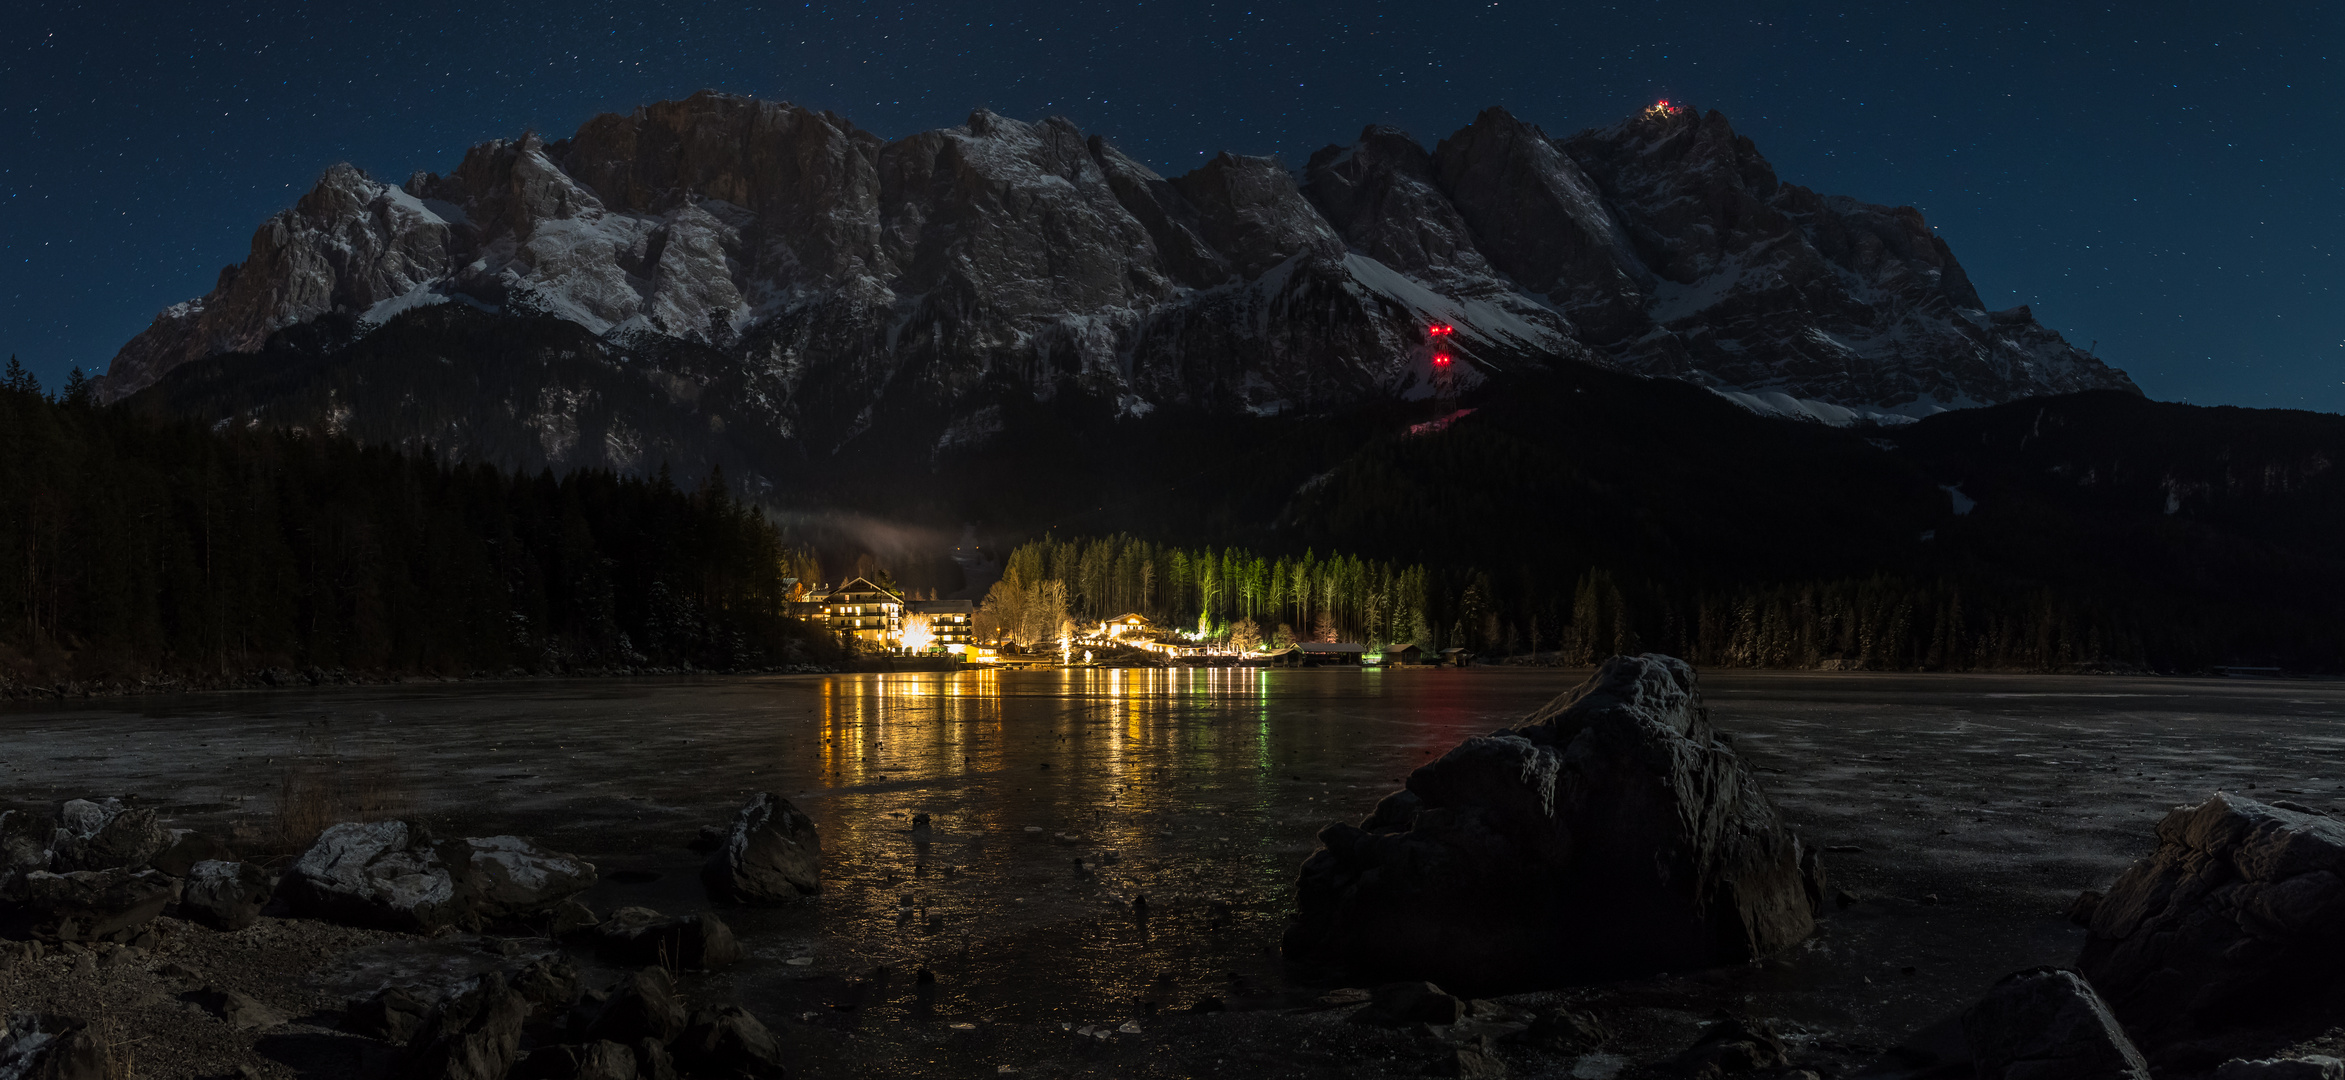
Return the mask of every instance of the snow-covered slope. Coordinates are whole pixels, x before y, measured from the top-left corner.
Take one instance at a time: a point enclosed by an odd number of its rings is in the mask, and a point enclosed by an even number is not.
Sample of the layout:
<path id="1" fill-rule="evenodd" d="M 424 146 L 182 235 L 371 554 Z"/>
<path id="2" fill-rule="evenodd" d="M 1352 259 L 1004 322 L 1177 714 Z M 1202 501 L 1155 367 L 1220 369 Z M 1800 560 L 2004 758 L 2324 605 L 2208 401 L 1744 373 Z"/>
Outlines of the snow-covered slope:
<path id="1" fill-rule="evenodd" d="M 1139 413 L 1164 405 L 1262 413 L 1429 392 L 1430 324 L 1449 324 L 1464 377 L 1563 358 L 1697 381 L 1747 403 L 1794 402 L 1806 417 L 1906 415 L 2086 386 L 2132 386 L 2017 310 L 1990 315 L 1918 214 L 1820 197 L 1782 183 L 1717 114 L 1636 119 L 1560 142 L 1494 108 L 1429 152 L 1400 132 L 1375 127 L 1292 173 L 1272 159 L 1228 155 L 1167 179 L 1059 118 L 1027 124 L 980 110 L 961 126 L 885 141 L 834 116 L 783 103 L 708 93 L 590 120 L 569 140 L 524 138 L 475 146 L 454 171 L 386 185 L 343 165 L 256 233 L 251 256 L 205 297 L 169 308 L 118 354 L 99 391 L 120 399 L 192 360 L 254 349 L 285 328 L 339 319 L 360 333 L 415 308 L 453 301 L 512 315 L 552 315 L 603 337 L 619 355 L 671 340 L 725 356 L 731 415 L 832 453 L 887 415 L 919 417 L 942 438 L 966 438 L 1004 393 L 1044 400 L 1072 390 Z"/>

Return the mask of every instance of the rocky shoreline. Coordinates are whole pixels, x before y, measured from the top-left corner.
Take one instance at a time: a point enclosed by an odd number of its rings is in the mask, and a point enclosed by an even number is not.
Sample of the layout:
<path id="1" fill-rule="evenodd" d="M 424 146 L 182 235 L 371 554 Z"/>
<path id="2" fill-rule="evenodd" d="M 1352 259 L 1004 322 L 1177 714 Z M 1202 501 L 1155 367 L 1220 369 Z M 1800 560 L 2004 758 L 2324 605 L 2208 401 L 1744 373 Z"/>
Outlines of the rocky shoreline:
<path id="1" fill-rule="evenodd" d="M 1868 1023 L 1845 994 L 1794 1007 L 1805 986 L 1848 978 L 1851 961 L 1889 964 L 1862 979 L 1858 995 L 1947 997 L 1943 969 L 1916 972 L 1905 937 L 1964 898 L 1880 892 L 1859 869 L 1827 883 L 1814 843 L 1783 833 L 1753 770 L 1708 721 L 1688 668 L 1650 656 L 1613 661 L 1596 679 L 1511 728 L 1467 741 L 1425 767 L 1358 825 L 1336 825 L 1305 870 L 1287 985 L 1260 990 L 1235 973 L 1221 990 L 1171 986 L 1096 1004 L 1079 1020 L 1003 1019 L 939 996 L 987 977 L 963 948 L 904 965 L 732 928 L 759 904 L 826 904 L 815 821 L 772 792 L 755 795 L 729 822 L 674 837 L 697 850 L 706 905 L 674 914 L 578 899 L 597 868 L 517 836 L 442 837 L 404 820 L 335 824 L 277 874 L 138 806 L 74 799 L 40 821 L 20 810 L 0 819 L 9 924 L 0 947 L 0 1076 L 32 1039 L 89 1057 L 90 1076 L 658 1076 L 662 1075 L 925 1076 L 1685 1077 L 2153 1076 L 2165 1079 L 2332 1075 L 2321 1058 L 2345 1048 L 2333 913 L 2345 905 L 2345 826 L 2310 805 L 2218 795 L 2170 813 L 2146 859 L 2071 907 L 2085 942 L 2064 968 L 2023 967 L 1998 984 L 1954 977 L 1978 996 L 1934 1028 Z M 1547 988 L 1456 983 L 1401 947 L 1383 966 L 1364 962 L 1379 942 L 1367 904 L 1421 901 L 1511 878 L 1552 883 L 1502 898 L 1509 919 L 1452 925 L 1445 933 L 1489 932 L 1564 961 L 1606 933 L 1611 973 L 1558 976 Z M 1704 914 L 1716 954 L 1655 958 L 1643 972 L 1617 967 L 1642 941 L 1684 944 L 1668 896 L 1742 896 L 1724 923 Z M 1233 935 L 1228 906 L 1123 895 L 1100 918 Z M 1725 892 L 1639 893 L 1620 851 L 1642 847 L 1687 858 L 1656 881 L 1707 881 Z M 1398 893 L 1361 887 L 1461 857 L 1484 859 L 1488 882 L 1443 872 Z M 1657 914 L 1640 922 L 1570 886 L 1578 874 Z M 752 991 L 729 970 L 747 959 L 783 972 Z M 1566 916 L 1560 936 L 1526 935 L 1548 909 Z M 1577 856 L 1563 838 L 1582 833 L 1612 840 Z M 1113 855 L 1076 849 L 1076 879 Z M 1497 872 L 1527 854 L 1541 870 Z"/>

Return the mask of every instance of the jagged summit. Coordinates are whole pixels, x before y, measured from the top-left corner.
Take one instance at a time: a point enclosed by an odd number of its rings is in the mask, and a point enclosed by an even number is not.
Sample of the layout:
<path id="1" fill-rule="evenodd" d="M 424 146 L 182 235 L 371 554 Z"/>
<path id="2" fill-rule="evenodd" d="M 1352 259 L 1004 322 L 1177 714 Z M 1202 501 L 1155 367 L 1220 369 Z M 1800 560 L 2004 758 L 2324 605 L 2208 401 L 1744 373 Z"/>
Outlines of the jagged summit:
<path id="1" fill-rule="evenodd" d="M 413 309 L 454 302 L 503 316 L 551 316 L 590 331 L 617 364 L 674 346 L 702 350 L 697 386 L 725 385 L 730 399 L 696 404 L 830 453 L 887 417 L 918 417 L 939 441 L 981 433 L 1004 394 L 1039 401 L 1072 389 L 1140 413 L 1162 405 L 1259 413 L 1431 392 L 1425 325 L 1454 325 L 1463 375 L 1567 359 L 1696 381 L 1749 403 L 1833 416 L 1900 415 L 2130 381 L 2038 325 L 2025 309 L 1988 314 L 1950 253 L 1914 212 L 1830 198 L 1785 183 L 1719 113 L 1642 116 L 1559 140 L 1495 107 L 1431 148 L 1379 126 L 1291 171 L 1275 159 L 1224 153 L 1182 176 L 1164 177 L 1060 117 L 1028 123 L 978 109 L 962 125 L 884 141 L 829 111 L 705 92 L 590 120 L 566 140 L 530 135 L 475 145 L 453 171 L 388 185 L 342 165 L 256 232 L 250 256 L 204 297 L 169 308 L 121 350 L 99 388 L 108 399 L 130 395 L 191 360 L 258 349 L 280 330 L 339 319 L 360 333 Z M 505 408 L 524 427 L 559 421 L 561 394 Z M 612 464 L 583 441 L 556 464 Z"/>

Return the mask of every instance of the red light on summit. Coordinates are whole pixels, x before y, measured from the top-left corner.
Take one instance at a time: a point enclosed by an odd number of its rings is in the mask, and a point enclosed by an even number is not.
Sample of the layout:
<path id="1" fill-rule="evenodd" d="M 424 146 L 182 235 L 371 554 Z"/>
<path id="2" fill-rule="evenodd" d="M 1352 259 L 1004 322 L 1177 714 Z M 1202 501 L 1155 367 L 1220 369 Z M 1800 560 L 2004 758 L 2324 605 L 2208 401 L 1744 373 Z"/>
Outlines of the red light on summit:
<path id="1" fill-rule="evenodd" d="M 1429 336 L 1440 337 L 1448 336 L 1454 334 L 1454 328 L 1447 324 L 1434 324 L 1428 330 Z"/>

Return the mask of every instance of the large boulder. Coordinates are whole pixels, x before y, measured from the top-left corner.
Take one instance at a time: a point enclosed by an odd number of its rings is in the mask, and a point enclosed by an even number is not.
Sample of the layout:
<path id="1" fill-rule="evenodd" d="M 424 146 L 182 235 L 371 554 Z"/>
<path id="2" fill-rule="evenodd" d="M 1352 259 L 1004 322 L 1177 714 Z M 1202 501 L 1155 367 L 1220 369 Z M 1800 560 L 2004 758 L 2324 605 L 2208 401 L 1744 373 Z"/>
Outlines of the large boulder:
<path id="1" fill-rule="evenodd" d="M 8 898 L 16 905 L 12 920 L 17 931 L 72 941 L 128 940 L 180 896 L 181 882 L 157 871 L 117 868 L 104 871 L 79 871 L 63 874 L 35 871 L 16 878 Z"/>
<path id="2" fill-rule="evenodd" d="M 65 802 L 59 813 L 59 822 L 50 845 L 54 851 L 52 869 L 62 872 L 89 871 L 144 867 L 171 844 L 174 836 L 160 824 L 153 809 L 128 807 L 117 798 L 100 802 L 78 799 Z"/>
<path id="3" fill-rule="evenodd" d="M 2089 983 L 2072 971 L 2039 967 L 2008 975 L 1962 1017 L 1961 1024 L 1979 1080 L 2150 1080 L 2149 1066 Z"/>
<path id="4" fill-rule="evenodd" d="M 820 844 L 813 821 L 786 800 L 769 792 L 758 793 L 738 812 L 721 845 L 704 866 L 703 879 L 712 899 L 745 903 L 775 903 L 799 899 L 819 893 Z"/>
<path id="5" fill-rule="evenodd" d="M 2199 804 L 2175 808 L 2157 826 L 2158 847 L 2121 875 L 2091 916 L 2087 941 L 2077 964 L 2128 1028 L 2166 1042 L 2240 1023 L 2264 1024 L 2281 1019 L 2345 985 L 2345 823 L 2316 813 L 2219 793 Z"/>
<path id="6" fill-rule="evenodd" d="M 222 931 L 241 930 L 254 924 L 275 891 L 275 877 L 262 867 L 249 863 L 219 860 L 196 862 L 187 872 L 180 899 L 180 914 L 191 920 Z"/>
<path id="7" fill-rule="evenodd" d="M 398 930 L 428 932 L 467 921 L 471 899 L 463 887 L 469 875 L 469 848 L 459 842 L 439 843 L 418 823 L 397 820 L 338 824 L 323 830 L 315 844 L 294 863 L 282 886 L 295 911 L 313 917 Z"/>
<path id="8" fill-rule="evenodd" d="M 287 875 L 283 889 L 296 911 L 306 915 L 397 930 L 426 931 L 544 912 L 595 882 L 593 865 L 512 836 L 437 841 L 421 824 L 405 821 L 337 824 L 325 830 Z"/>
<path id="9" fill-rule="evenodd" d="M 1509 730 L 1471 739 L 1419 769 L 1360 826 L 1331 825 L 1300 873 L 1297 916 L 1282 944 L 1290 960 L 1338 963 L 1358 971 L 1434 981 L 1468 993 L 1584 982 L 1747 961 L 1779 952 L 1810 936 L 1823 881 L 1819 860 L 1786 826 L 1748 767 L 1711 725 L 1690 666 L 1672 657 L 1613 657 L 1594 676 Z"/>

